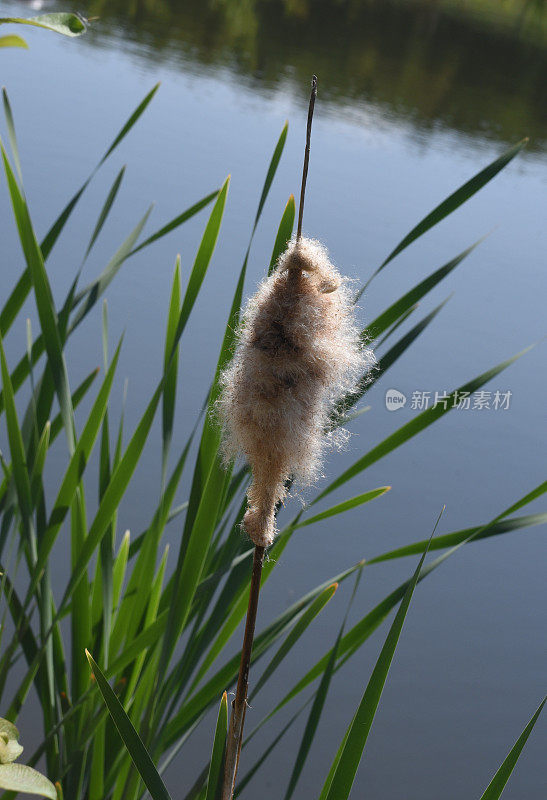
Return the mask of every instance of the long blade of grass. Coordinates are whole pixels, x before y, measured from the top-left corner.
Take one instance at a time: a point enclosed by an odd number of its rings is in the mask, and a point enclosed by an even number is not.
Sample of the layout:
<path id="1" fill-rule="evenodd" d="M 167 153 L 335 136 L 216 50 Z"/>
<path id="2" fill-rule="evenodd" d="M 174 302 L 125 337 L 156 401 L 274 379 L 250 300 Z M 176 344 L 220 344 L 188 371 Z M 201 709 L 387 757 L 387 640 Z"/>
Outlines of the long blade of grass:
<path id="1" fill-rule="evenodd" d="M 114 181 L 105 201 L 92 234 L 84 256 L 84 261 L 86 260 L 98 237 L 107 219 L 117 195 L 126 170 L 125 164 L 120 170 Z"/>
<path id="2" fill-rule="evenodd" d="M 151 588 L 144 621 L 144 627 L 145 629 L 154 623 L 157 619 L 167 560 L 169 550 L 169 546 L 166 546 L 159 568 L 152 582 Z M 133 694 L 136 686 L 143 697 L 143 702 L 149 698 L 145 697 L 152 689 L 153 680 L 145 674 L 144 679 L 141 675 L 146 658 L 146 651 L 143 650 L 136 659 L 128 684 L 126 696 L 130 697 L 134 696 L 136 705 L 138 706 L 139 697 Z M 149 674 L 151 667 L 154 672 L 157 658 L 149 658 L 148 669 Z M 151 682 L 147 688 L 147 680 Z"/>
<path id="3" fill-rule="evenodd" d="M 1 337 L 0 338 L 0 359 L 2 379 L 4 390 L 6 417 L 6 423 L 12 463 L 12 472 L 18 500 L 18 508 L 21 518 L 25 540 L 34 563 L 36 556 L 36 544 L 32 526 L 32 501 L 31 486 L 21 431 L 18 421 L 12 386 Z"/>
<path id="4" fill-rule="evenodd" d="M 519 757 L 542 710 L 547 700 L 547 696 L 541 703 L 522 733 L 496 773 L 485 791 L 481 796 L 481 800 L 499 800 L 504 789 L 515 767 Z"/>
<path id="5" fill-rule="evenodd" d="M 175 646 L 188 616 L 191 604 L 205 561 L 208 546 L 214 530 L 223 489 L 225 474 L 218 458 L 216 463 L 212 466 L 204 477 L 203 490 L 196 512 L 195 520 L 189 523 L 189 508 L 178 557 L 173 601 L 170 607 L 170 615 L 158 672 L 162 679 Z M 181 309 L 174 338 L 173 349 L 183 332 L 203 281 L 217 241 L 225 205 L 230 177 L 228 176 L 221 190 L 212 211 L 199 247 L 188 283 Z"/>
<path id="6" fill-rule="evenodd" d="M 246 787 L 256 773 L 265 762 L 267 762 L 268 758 L 279 742 L 283 740 L 288 731 L 304 710 L 307 703 L 298 710 L 275 738 L 241 780 L 237 784 L 234 794 L 234 798 L 240 797 Z M 247 737 L 243 745 L 244 748 L 251 737 Z"/>
<path id="7" fill-rule="evenodd" d="M 113 565 L 113 598 L 114 610 L 118 607 L 122 587 L 124 582 L 128 560 L 130 544 L 130 531 L 126 530 L 123 536 Z"/>
<path id="8" fill-rule="evenodd" d="M 170 621 L 166 635 L 169 656 L 185 625 L 196 589 L 200 579 L 216 521 L 220 499 L 224 482 L 224 475 L 220 469 L 213 469 L 205 486 L 203 498 L 198 509 L 195 522 L 178 578 L 170 613 Z"/>
<path id="9" fill-rule="evenodd" d="M 130 255 L 134 255 L 141 250 L 174 230 L 201 210 L 207 206 L 210 202 L 218 197 L 220 189 L 210 193 L 199 201 L 167 223 L 137 246 L 131 251 Z"/>
<path id="10" fill-rule="evenodd" d="M 73 568 L 60 608 L 64 608 L 80 579 L 84 573 L 106 530 L 109 523 L 123 496 L 140 457 L 149 433 L 161 395 L 161 383 L 148 405 L 127 447 L 125 452 L 113 474 L 82 547 L 77 564 Z"/>
<path id="11" fill-rule="evenodd" d="M 313 702 L 293 768 L 285 796 L 285 800 L 289 800 L 293 795 L 313 741 L 318 726 L 333 674 L 338 654 L 339 645 L 343 634 L 344 626 L 342 624 Z"/>
<path id="12" fill-rule="evenodd" d="M 67 373 L 52 295 L 41 251 L 35 236 L 27 206 L 15 179 L 12 169 L 2 144 L 1 148 L 12 205 L 17 223 L 22 247 L 35 291 L 36 304 L 46 348 L 61 411 L 70 451 L 74 451 L 74 430 L 71 397 Z"/>
<path id="13" fill-rule="evenodd" d="M 382 338 L 376 343 L 376 347 L 381 347 L 386 341 L 407 319 L 415 310 L 419 307 L 420 303 L 416 302 L 395 321 L 388 329 Z"/>
<path id="14" fill-rule="evenodd" d="M 72 406 L 74 410 L 78 407 L 88 392 L 99 373 L 100 369 L 98 367 L 93 370 L 88 375 L 75 390 L 72 395 Z M 51 425 L 51 432 L 50 439 L 52 444 L 62 430 L 63 424 L 60 413 L 53 418 Z"/>
<path id="15" fill-rule="evenodd" d="M 304 520 L 298 523 L 295 528 L 303 527 L 339 514 L 360 506 L 382 495 L 391 490 L 391 486 L 384 486 L 361 494 L 355 497 L 335 505 L 330 508 Z M 309 505 L 312 506 L 315 500 Z"/>
<path id="16" fill-rule="evenodd" d="M 84 469 L 88 462 L 90 454 L 97 437 L 106 409 L 119 357 L 121 346 L 121 340 L 105 376 L 76 447 L 75 451 L 70 460 L 61 483 L 48 523 L 45 533 L 41 539 L 36 568 L 27 592 L 27 602 L 32 598 L 41 573 L 48 559 L 62 524 L 71 505 Z"/>
<path id="17" fill-rule="evenodd" d="M 272 183 L 284 148 L 288 130 L 288 120 L 284 125 L 278 140 L 271 159 L 264 184 L 256 213 L 253 229 L 253 234 L 258 223 Z"/>
<path id="18" fill-rule="evenodd" d="M 137 107 L 123 126 L 101 159 L 98 166 L 102 165 L 125 137 L 143 113 L 153 98 L 159 88 L 160 84 L 158 81 L 147 94 Z"/>
<path id="19" fill-rule="evenodd" d="M 444 307 L 450 298 L 451 295 L 439 304 L 413 327 L 383 355 L 379 358 L 371 380 L 371 384 L 377 382 L 385 373 L 427 327 Z"/>
<path id="20" fill-rule="evenodd" d="M 417 224 L 401 241 L 391 252 L 376 271 L 374 276 L 381 270 L 404 249 L 464 203 L 484 186 L 502 170 L 522 149 L 528 141 L 527 137 L 509 149 L 455 191 Z"/>
<path id="21" fill-rule="evenodd" d="M 5 87 L 3 87 L 2 92 L 4 109 L 10 144 L 16 169 L 20 182 L 22 182 L 22 171 L 19 153 L 12 110 L 11 106 Z"/>
<path id="22" fill-rule="evenodd" d="M 178 346 L 173 350 L 173 344 L 180 310 L 181 296 L 181 281 L 180 256 L 177 256 L 171 291 L 167 322 L 167 326 L 164 351 L 164 371 L 166 376 L 163 394 L 162 413 L 162 482 L 164 484 L 167 467 L 167 463 L 172 436 L 174 419 L 178 370 Z"/>
<path id="23" fill-rule="evenodd" d="M 145 533 L 137 561 L 130 575 L 127 588 L 122 599 L 115 624 L 113 628 L 111 646 L 116 653 L 123 641 L 131 642 L 134 637 L 142 618 L 152 585 L 153 574 L 149 564 L 156 562 L 157 552 L 161 535 L 169 518 L 169 514 L 177 488 L 178 488 L 190 445 L 190 441 L 183 450 L 175 467 L 148 529 Z M 128 555 L 131 557 L 131 546 Z"/>
<path id="24" fill-rule="evenodd" d="M 324 590 L 311 604 L 297 622 L 262 674 L 249 696 L 249 702 L 258 693 L 301 637 L 311 623 L 315 618 L 332 598 L 336 592 L 338 587 L 338 583 L 333 583 Z"/>
<path id="25" fill-rule="evenodd" d="M 338 767 L 339 762 L 350 732 L 350 728 L 348 728 L 343 738 L 340 746 L 331 765 L 330 769 L 318 800 L 326 800 L 328 794 L 331 786 L 334 775 Z"/>
<path id="26" fill-rule="evenodd" d="M 272 273 L 280 256 L 286 249 L 291 238 L 293 232 L 296 209 L 294 195 L 291 194 L 285 207 L 277 233 L 268 270 L 268 276 Z"/>
<path id="27" fill-rule="evenodd" d="M 44 427 L 36 448 L 36 452 L 30 475 L 32 506 L 34 509 L 38 505 L 39 495 L 43 491 L 42 476 L 46 458 L 50 443 L 51 424 L 48 421 Z"/>
<path id="28" fill-rule="evenodd" d="M 89 685 L 89 675 L 86 663 L 84 649 L 91 639 L 91 614 L 90 591 L 88 576 L 82 572 L 73 587 L 71 594 L 71 612 L 70 617 L 71 639 L 71 687 L 73 700 L 80 698 L 86 692 Z M 80 481 L 71 505 L 70 524 L 70 562 L 72 570 L 78 562 L 86 539 L 87 531 L 87 524 L 83 485 Z M 51 640 L 48 636 L 48 628 L 44 628 L 41 638 L 51 644 Z M 79 723 L 83 722 L 83 708 Z"/>
<path id="29" fill-rule="evenodd" d="M 494 536 L 547 523 L 547 512 L 530 515 L 526 515 L 512 519 L 490 524 L 486 527 L 480 526 L 464 529 L 437 537 L 431 545 L 431 550 L 437 550 L 452 547 L 464 541 L 476 533 L 472 541 L 477 541 Z M 368 565 L 385 562 L 395 559 L 417 554 L 423 551 L 424 541 L 413 543 L 382 554 L 366 561 Z"/>
<path id="30" fill-rule="evenodd" d="M 366 326 L 362 333 L 363 341 L 373 341 L 409 311 L 422 298 L 448 275 L 483 241 L 484 236 L 455 257 L 429 275 L 406 293 Z"/>
<path id="31" fill-rule="evenodd" d="M 336 769 L 332 777 L 326 800 L 346 800 L 349 796 L 375 715 L 405 619 L 428 550 L 429 542 L 424 551 L 413 577 L 409 583 L 399 608 L 385 641 L 360 704 L 351 723 L 348 736 L 344 738 Z M 442 514 L 442 510 L 431 535 L 432 539 Z"/>
<path id="32" fill-rule="evenodd" d="M 205 800 L 220 800 L 220 795 L 227 735 L 228 721 L 227 692 L 224 692 L 221 701 L 218 714 L 207 782 L 207 787 Z"/>
<path id="33" fill-rule="evenodd" d="M 75 304 L 82 303 L 70 325 L 70 331 L 74 330 L 79 324 L 116 275 L 127 258 L 147 221 L 153 207 L 150 206 L 126 239 L 118 249 L 106 266 L 99 277 L 77 295 L 75 299 Z"/>
<path id="34" fill-rule="evenodd" d="M 106 705 L 121 738 L 125 745 L 138 772 L 154 800 L 172 800 L 148 752 L 119 700 L 100 669 L 88 651 L 86 649 L 86 655 Z"/>
<path id="35" fill-rule="evenodd" d="M 220 190 L 204 232 L 190 275 L 178 321 L 176 331 L 173 340 L 178 341 L 184 329 L 204 279 L 214 251 L 220 230 L 230 179 L 229 175 Z"/>

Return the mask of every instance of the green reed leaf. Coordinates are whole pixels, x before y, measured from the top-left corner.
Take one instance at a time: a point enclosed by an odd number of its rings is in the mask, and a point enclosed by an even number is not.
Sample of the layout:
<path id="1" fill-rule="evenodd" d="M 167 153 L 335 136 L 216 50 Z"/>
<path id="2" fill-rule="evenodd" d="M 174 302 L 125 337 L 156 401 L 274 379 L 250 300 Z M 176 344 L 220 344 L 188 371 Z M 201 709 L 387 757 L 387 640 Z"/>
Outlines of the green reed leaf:
<path id="1" fill-rule="evenodd" d="M 212 257 L 218 239 L 230 181 L 229 175 L 220 190 L 207 224 L 191 271 L 177 325 L 176 332 L 172 339 L 178 341 L 183 332 L 200 290 Z"/>
<path id="2" fill-rule="evenodd" d="M 72 395 L 72 406 L 74 410 L 77 408 L 84 398 L 94 382 L 100 371 L 98 367 L 91 371 L 75 390 Z M 63 423 L 60 414 L 57 414 L 53 419 L 51 423 L 51 442 L 55 441 L 62 429 Z"/>
<path id="3" fill-rule="evenodd" d="M 119 190 L 126 170 L 125 164 L 120 170 L 113 183 L 102 208 L 92 234 L 83 259 L 86 260 L 98 237 L 109 215 Z"/>
<path id="4" fill-rule="evenodd" d="M 108 683 L 104 675 L 88 651 L 86 649 L 86 655 L 108 710 L 121 738 L 130 754 L 131 758 L 150 794 L 153 800 L 172 800 L 149 754 L 122 705 Z"/>
<path id="5" fill-rule="evenodd" d="M 73 454 L 66 469 L 44 534 L 41 540 L 36 567 L 30 585 L 27 597 L 32 597 L 43 569 L 46 564 L 62 524 L 71 505 L 98 434 L 106 410 L 113 381 L 118 362 L 121 345 L 120 341 L 111 364 L 105 376 Z"/>
<path id="6" fill-rule="evenodd" d="M 336 757 L 337 765 L 331 780 L 326 800 L 346 800 L 349 796 L 368 736 L 370 731 L 406 616 L 429 546 L 428 542 L 413 577 L 409 583 L 390 629 L 359 706 L 350 725 L 348 734 L 342 742 L 340 755 Z M 433 537 L 442 514 L 441 510 L 429 542 Z"/>
<path id="7" fill-rule="evenodd" d="M 147 221 L 152 209 L 151 205 L 110 260 L 98 278 L 76 296 L 74 301 L 75 305 L 81 302 L 82 304 L 71 323 L 69 331 L 73 331 L 87 314 L 114 278 L 127 258 Z"/>
<path id="8" fill-rule="evenodd" d="M 195 215 L 218 197 L 220 190 L 217 190 L 210 193 L 196 203 L 164 225 L 159 230 L 152 234 L 140 244 L 131 251 L 130 255 L 133 255 L 174 230 L 186 221 Z"/>
<path id="9" fill-rule="evenodd" d="M 297 622 L 269 663 L 260 678 L 256 683 L 252 691 L 249 696 L 249 702 L 256 695 L 275 671 L 301 637 L 311 623 L 315 618 L 332 598 L 336 592 L 338 587 L 338 583 L 333 583 L 317 596 Z"/>
<path id="10" fill-rule="evenodd" d="M 217 720 L 208 776 L 205 800 L 220 800 L 224 765 L 224 760 L 228 727 L 228 714 L 227 693 L 224 692 L 221 699 Z"/>
<path id="11" fill-rule="evenodd" d="M 9 140 L 18 177 L 21 183 L 22 181 L 22 171 L 18 147 L 14 120 L 10 102 L 5 87 L 3 87 L 2 92 L 4 111 L 5 114 Z"/>
<path id="12" fill-rule="evenodd" d="M 2 340 L 0 337 L 0 359 L 2 379 L 4 390 L 7 432 L 12 462 L 13 477 L 17 494 L 19 511 L 21 515 L 25 537 L 27 541 L 27 545 L 31 546 L 32 536 L 32 501 L 30 480 L 21 431 L 18 420 L 13 391 Z"/>
<path id="13" fill-rule="evenodd" d="M 355 497 L 335 505 L 330 508 L 300 522 L 294 527 L 298 528 L 306 526 L 328 518 L 360 506 L 382 495 L 391 490 L 391 486 L 384 486 L 361 494 Z M 310 505 L 311 506 L 315 503 L 315 499 Z"/>
<path id="14" fill-rule="evenodd" d="M 401 298 L 391 305 L 374 320 L 366 326 L 362 333 L 362 337 L 365 342 L 373 341 L 403 316 L 423 297 L 430 291 L 451 272 L 483 241 L 483 237 L 438 269 L 432 273 L 406 293 Z"/>
<path id="15" fill-rule="evenodd" d="M 547 512 L 530 515 L 526 515 L 508 520 L 492 523 L 486 526 L 476 526 L 436 537 L 430 549 L 437 550 L 455 546 L 476 533 L 472 541 L 476 541 L 506 533 L 547 523 Z M 422 551 L 425 541 L 420 541 L 389 551 L 366 561 L 368 565 L 392 560 L 417 554 Z"/>
<path id="16" fill-rule="evenodd" d="M 167 467 L 167 461 L 172 437 L 175 408 L 178 368 L 178 357 L 179 347 L 173 348 L 173 344 L 180 310 L 181 296 L 181 279 L 180 256 L 177 256 L 171 291 L 167 322 L 167 326 L 164 350 L 164 371 L 166 375 L 163 394 L 162 413 L 162 476 L 164 481 Z"/>
<path id="17" fill-rule="evenodd" d="M 504 789 L 515 767 L 519 757 L 546 702 L 546 697 L 541 703 L 522 733 L 498 770 L 482 796 L 480 800 L 499 800 Z"/>
<path id="18" fill-rule="evenodd" d="M 289 800 L 293 795 L 313 742 L 330 686 L 337 658 L 340 641 L 342 637 L 344 628 L 344 623 L 340 629 L 330 657 L 315 696 L 297 754 L 285 796 L 285 800 Z"/>
<path id="19" fill-rule="evenodd" d="M 398 254 L 435 225 L 464 203 L 484 186 L 502 170 L 522 149 L 529 140 L 525 138 L 505 152 L 463 185 L 437 206 L 412 229 L 391 252 L 377 270 L 375 275 L 381 270 Z"/>
<path id="20" fill-rule="evenodd" d="M 254 224 L 253 229 L 253 233 L 257 225 L 261 215 L 279 163 L 285 144 L 288 131 L 288 120 L 284 125 L 278 140 L 271 159 L 264 184 L 259 202 Z"/>
<path id="21" fill-rule="evenodd" d="M 16 220 L 22 247 L 35 291 L 36 304 L 46 348 L 70 450 L 74 449 L 74 433 L 73 414 L 67 370 L 62 349 L 61 339 L 57 325 L 57 317 L 41 251 L 35 236 L 27 206 L 23 196 L 17 184 L 3 146 L 1 146 L 2 155 L 13 209 Z"/>
<path id="22" fill-rule="evenodd" d="M 123 496 L 139 460 L 150 431 L 161 394 L 161 384 L 150 401 L 128 445 L 120 462 L 114 471 L 82 547 L 77 563 L 73 566 L 71 576 L 63 597 L 61 608 L 65 607 L 71 595 L 85 571 L 94 553 L 106 531 L 107 527 Z"/>
<path id="23" fill-rule="evenodd" d="M 294 225 L 295 215 L 296 209 L 294 196 L 291 194 L 284 210 L 277 233 L 268 270 L 268 276 L 272 273 L 281 254 L 285 251 L 292 236 Z"/>
<path id="24" fill-rule="evenodd" d="M 129 132 L 148 106 L 159 88 L 160 84 L 158 81 L 147 94 L 137 107 L 123 126 L 103 156 L 98 165 L 98 166 L 102 165 L 117 147 Z"/>

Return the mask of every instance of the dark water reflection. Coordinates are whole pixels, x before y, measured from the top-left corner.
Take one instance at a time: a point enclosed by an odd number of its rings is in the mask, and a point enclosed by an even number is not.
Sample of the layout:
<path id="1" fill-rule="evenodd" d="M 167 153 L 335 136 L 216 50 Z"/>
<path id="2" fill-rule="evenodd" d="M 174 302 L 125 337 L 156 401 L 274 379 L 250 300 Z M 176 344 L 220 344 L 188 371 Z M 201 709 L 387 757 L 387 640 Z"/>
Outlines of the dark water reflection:
<path id="1" fill-rule="evenodd" d="M 87 43 L 107 45 L 112 36 L 144 58 L 194 66 L 201 71 L 226 67 L 256 91 L 267 91 L 281 83 L 297 93 L 305 91 L 311 72 L 321 75 L 321 99 L 335 108 L 375 103 L 388 116 L 408 120 L 424 131 L 439 126 L 494 140 L 512 141 L 524 131 L 531 137 L 531 148 L 539 148 L 547 136 L 547 105 L 544 101 L 547 82 L 547 25 L 542 1 L 497 4 L 497 16 L 492 16 L 490 3 L 475 2 L 460 5 L 460 14 L 444 3 L 389 0 L 355 2 L 288 0 L 231 2 L 227 0 L 170 0 L 159 2 L 155 0 L 90 0 L 82 6 L 89 17 L 98 16 L 97 33 L 87 38 Z M 470 12 L 484 7 L 484 14 Z"/>

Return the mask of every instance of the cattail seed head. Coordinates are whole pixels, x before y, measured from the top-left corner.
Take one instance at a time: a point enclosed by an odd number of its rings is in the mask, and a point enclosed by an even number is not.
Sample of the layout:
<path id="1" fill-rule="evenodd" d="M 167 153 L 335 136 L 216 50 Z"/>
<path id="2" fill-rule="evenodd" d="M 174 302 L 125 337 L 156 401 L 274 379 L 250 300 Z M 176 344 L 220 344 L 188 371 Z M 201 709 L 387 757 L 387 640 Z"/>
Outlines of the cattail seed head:
<path id="1" fill-rule="evenodd" d="M 331 263 L 325 248 L 315 240 L 302 238 L 292 242 L 279 260 L 275 271 L 261 283 L 256 293 L 248 302 L 238 331 L 235 356 L 222 376 L 218 409 L 223 427 L 225 456 L 229 460 L 243 453 L 252 468 L 252 482 L 247 494 L 249 506 L 243 520 L 244 529 L 256 545 L 269 546 L 275 537 L 275 507 L 286 495 L 285 483 L 290 476 L 305 486 L 318 478 L 325 449 L 340 439 L 340 432 L 329 431 L 329 419 L 336 402 L 347 393 L 354 391 L 363 374 L 373 363 L 372 353 L 364 347 L 354 321 L 354 308 L 346 282 Z"/>

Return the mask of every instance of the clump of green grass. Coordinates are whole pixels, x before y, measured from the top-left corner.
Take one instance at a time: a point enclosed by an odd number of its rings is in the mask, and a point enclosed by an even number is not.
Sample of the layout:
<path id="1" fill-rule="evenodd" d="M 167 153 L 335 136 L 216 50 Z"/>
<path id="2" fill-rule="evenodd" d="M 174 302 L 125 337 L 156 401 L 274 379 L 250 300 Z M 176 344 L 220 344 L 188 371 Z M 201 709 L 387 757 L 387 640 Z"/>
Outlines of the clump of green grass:
<path id="1" fill-rule="evenodd" d="M 157 90 L 155 86 L 129 117 L 83 185 L 74 194 L 40 243 L 37 239 L 25 195 L 13 118 L 6 92 L 3 99 L 12 156 L 2 147 L 2 162 L 25 267 L 0 312 L 1 411 L 6 431 L 0 488 L 0 590 L 3 598 L 2 653 L 0 660 L 1 713 L 12 723 L 34 691 L 43 719 L 43 741 L 26 762 L 31 768 L 43 759 L 48 778 L 73 800 L 137 800 L 148 790 L 155 800 L 169 797 L 160 775 L 174 758 L 184 759 L 184 746 L 210 711 L 220 704 L 212 754 L 185 798 L 216 799 L 220 786 L 227 719 L 227 695 L 238 675 L 239 655 L 227 657 L 226 650 L 245 614 L 253 550 L 240 531 L 250 473 L 222 464 L 220 431 L 211 414 L 196 415 L 196 430 L 170 466 L 180 344 L 214 252 L 227 199 L 229 180 L 147 236 L 143 233 L 150 211 L 140 220 L 94 281 L 81 289 L 78 272 L 61 307 L 54 304 L 47 269 L 48 257 L 88 186 L 143 113 Z M 345 616 L 336 641 L 273 708 L 265 697 L 266 713 L 251 736 L 260 737 L 266 750 L 235 787 L 240 795 L 282 735 L 266 746 L 267 723 L 311 687 L 310 710 L 285 796 L 292 797 L 321 720 L 324 702 L 338 668 L 354 655 L 392 611 L 398 609 L 361 702 L 327 776 L 320 800 L 341 800 L 348 797 L 415 586 L 469 543 L 546 521 L 547 514 L 519 515 L 520 510 L 547 491 L 547 483 L 540 484 L 484 525 L 447 533 L 353 564 L 309 591 L 257 633 L 253 653 L 255 681 L 251 697 L 259 692 L 345 582 L 355 580 L 375 563 L 420 554 L 420 563 L 409 578 L 348 629 Z M 163 360 L 156 387 L 127 443 L 122 423 L 114 425 L 108 408 L 122 343 L 118 343 L 100 378 L 94 369 L 76 389 L 72 386 L 64 352 L 72 333 L 95 308 L 126 261 L 207 208 L 208 217 L 184 291 L 179 261 L 175 265 L 168 309 Z M 267 582 L 295 531 L 371 502 L 390 487 L 373 488 L 314 514 L 315 504 L 434 423 L 452 408 L 451 402 L 428 409 L 378 443 L 323 489 L 279 531 L 263 569 L 262 585 Z M 373 376 L 340 401 L 338 409 L 349 423 L 358 403 L 442 309 L 434 308 L 402 337 L 395 336 L 400 323 L 467 256 L 474 244 L 396 300 L 361 332 L 364 338 L 379 347 L 378 367 Z M 161 488 L 144 531 L 138 537 L 120 536 L 117 513 L 156 419 L 160 415 L 163 457 L 158 482 Z M 241 269 L 234 277 L 234 293 L 207 403 L 210 412 L 218 401 L 221 375 L 232 355 L 252 242 L 288 136 L 285 124 L 270 161 Z M 486 167 L 425 217 L 391 252 L 369 281 L 401 252 L 478 191 L 520 152 L 521 142 Z M 9 364 L 2 346 L 30 293 L 35 297 L 40 329 L 34 340 L 31 333 L 17 364 Z M 483 796 L 489 800 L 498 797 L 540 712 L 539 708 Z M 122 169 L 109 189 L 82 255 L 87 259 L 114 207 L 125 175 Z M 291 195 L 272 241 L 271 267 L 285 249 L 294 229 L 295 205 Z M 70 575 L 65 586 L 52 586 L 50 556 L 58 540 L 70 551 Z M 98 451 L 100 497 L 97 510 L 88 518 L 86 499 L 92 453 Z M 454 390 L 473 392 L 514 362 L 519 353 Z M 49 448 L 61 437 L 66 446 L 66 464 L 62 475 L 48 469 Z M 181 527 L 180 545 L 173 564 L 163 540 L 169 522 Z M 185 469 L 192 474 L 189 498 L 177 506 L 177 493 Z M 82 425 L 77 425 L 74 412 L 85 397 L 92 404 Z M 196 460 L 189 463 L 191 441 L 199 440 Z M 104 350 L 108 353 L 107 313 L 103 316 Z M 444 552 L 425 565 L 427 549 Z M 302 713 L 296 710 L 284 730 Z"/>

